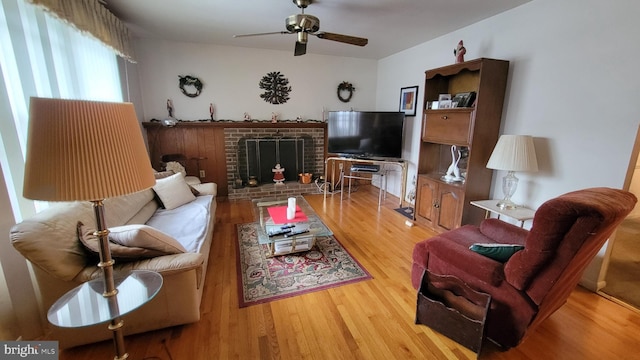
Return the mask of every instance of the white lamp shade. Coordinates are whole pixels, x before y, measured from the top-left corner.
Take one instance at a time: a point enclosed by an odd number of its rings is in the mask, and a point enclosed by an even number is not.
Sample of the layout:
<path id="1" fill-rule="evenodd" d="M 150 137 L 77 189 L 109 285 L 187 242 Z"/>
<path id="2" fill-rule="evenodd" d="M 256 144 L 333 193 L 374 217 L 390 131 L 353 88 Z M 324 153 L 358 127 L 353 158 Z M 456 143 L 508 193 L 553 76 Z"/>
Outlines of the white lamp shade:
<path id="1" fill-rule="evenodd" d="M 50 201 L 99 200 L 144 190 L 154 185 L 155 180 L 133 104 L 123 103 L 37 98 L 31 98 L 30 107 L 30 118 L 25 166 L 23 196 L 30 199 Z"/>
<path id="2" fill-rule="evenodd" d="M 501 135 L 489 159 L 486 167 L 490 169 L 512 171 L 526 171 L 533 172 L 538 171 L 538 167 L 533 138 L 527 135 Z"/>

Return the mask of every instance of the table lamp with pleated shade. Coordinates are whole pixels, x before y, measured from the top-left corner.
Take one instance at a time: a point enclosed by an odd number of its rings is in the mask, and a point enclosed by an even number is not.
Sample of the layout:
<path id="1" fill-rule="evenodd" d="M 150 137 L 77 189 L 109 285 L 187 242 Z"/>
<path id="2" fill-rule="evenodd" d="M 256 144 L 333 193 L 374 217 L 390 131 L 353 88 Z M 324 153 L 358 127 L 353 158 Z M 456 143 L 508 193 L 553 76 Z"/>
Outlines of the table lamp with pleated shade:
<path id="1" fill-rule="evenodd" d="M 512 202 L 511 198 L 515 192 L 519 181 L 515 174 L 516 171 L 532 172 L 538 171 L 538 167 L 534 144 L 532 136 L 522 135 L 501 135 L 489 159 L 486 167 L 491 169 L 508 171 L 507 175 L 503 178 L 503 182 L 502 186 L 504 194 L 504 199 L 498 202 L 497 206 L 502 209 L 514 209 L 518 206 Z"/>

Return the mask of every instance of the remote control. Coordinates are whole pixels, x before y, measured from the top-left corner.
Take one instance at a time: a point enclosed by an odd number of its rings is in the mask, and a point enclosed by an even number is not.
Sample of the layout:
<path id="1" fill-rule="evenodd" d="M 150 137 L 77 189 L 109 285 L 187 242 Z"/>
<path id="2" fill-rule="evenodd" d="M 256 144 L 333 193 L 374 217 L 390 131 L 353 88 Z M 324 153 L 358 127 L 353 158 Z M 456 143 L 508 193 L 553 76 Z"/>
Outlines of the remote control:
<path id="1" fill-rule="evenodd" d="M 284 235 L 285 238 L 301 234 L 309 232 L 309 230 L 299 230 L 301 231 L 291 232 L 291 231 L 285 234 Z"/>
<path id="2" fill-rule="evenodd" d="M 286 234 L 290 233 L 292 231 L 289 229 L 283 229 L 280 231 L 272 232 L 268 233 L 268 236 L 271 237 L 285 234 L 285 236 L 285 237 L 287 236 Z"/>

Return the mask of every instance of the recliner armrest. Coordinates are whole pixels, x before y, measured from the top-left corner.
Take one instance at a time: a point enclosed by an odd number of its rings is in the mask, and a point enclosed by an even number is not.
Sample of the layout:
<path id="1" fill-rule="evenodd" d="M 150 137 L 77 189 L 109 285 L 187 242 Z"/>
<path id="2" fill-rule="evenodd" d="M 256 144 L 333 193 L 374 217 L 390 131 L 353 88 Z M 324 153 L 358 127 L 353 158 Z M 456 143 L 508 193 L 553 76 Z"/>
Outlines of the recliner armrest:
<path id="1" fill-rule="evenodd" d="M 503 264 L 497 261 L 472 251 L 465 246 L 443 236 L 428 240 L 429 263 L 427 268 L 432 269 L 432 262 L 437 262 L 436 266 L 439 270 L 462 279 L 474 278 L 484 283 L 494 286 L 498 286 L 504 279 L 504 275 Z"/>
<path id="2" fill-rule="evenodd" d="M 529 231 L 497 219 L 491 218 L 493 219 L 487 219 L 482 222 L 480 226 L 480 232 L 485 236 L 493 240 L 493 242 L 504 244 L 511 244 L 524 245 L 526 237 L 529 233 Z"/>

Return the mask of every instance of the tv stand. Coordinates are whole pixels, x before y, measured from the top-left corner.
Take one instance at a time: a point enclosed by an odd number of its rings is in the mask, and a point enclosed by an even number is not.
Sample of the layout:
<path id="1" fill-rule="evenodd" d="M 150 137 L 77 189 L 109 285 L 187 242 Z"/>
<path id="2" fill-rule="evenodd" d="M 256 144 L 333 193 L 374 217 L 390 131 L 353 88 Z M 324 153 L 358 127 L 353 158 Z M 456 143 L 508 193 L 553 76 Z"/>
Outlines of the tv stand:
<path id="1" fill-rule="evenodd" d="M 406 192 L 407 162 L 401 159 L 388 159 L 383 160 L 377 159 L 366 159 L 349 157 L 339 156 L 329 156 L 325 161 L 325 174 L 324 179 L 328 182 L 328 177 L 329 163 L 331 163 L 331 174 L 335 174 L 335 165 L 336 161 L 355 163 L 362 163 L 378 165 L 385 169 L 387 165 L 390 166 L 395 167 L 401 172 L 401 186 L 402 184 L 401 193 L 399 199 L 399 207 L 402 207 L 403 202 Z M 327 192 L 327 188 L 325 185 L 324 192 L 324 197 L 326 200 Z M 380 186 L 386 186 L 386 179 L 383 179 L 384 185 L 381 182 Z M 381 174 L 381 171 L 385 171 L 385 175 L 388 170 L 382 169 L 377 173 Z M 358 177 L 352 176 L 355 178 L 360 178 Z"/>

